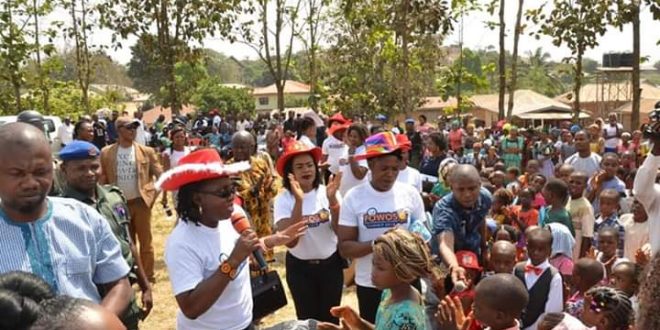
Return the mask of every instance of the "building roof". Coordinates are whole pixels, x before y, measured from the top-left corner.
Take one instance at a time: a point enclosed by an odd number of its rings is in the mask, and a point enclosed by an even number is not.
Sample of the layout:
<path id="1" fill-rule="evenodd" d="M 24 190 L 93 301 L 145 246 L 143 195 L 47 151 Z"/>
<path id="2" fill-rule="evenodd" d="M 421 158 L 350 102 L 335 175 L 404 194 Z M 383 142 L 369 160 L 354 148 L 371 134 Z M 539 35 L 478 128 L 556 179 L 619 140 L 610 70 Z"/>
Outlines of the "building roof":
<path id="1" fill-rule="evenodd" d="M 220 84 L 220 86 L 229 88 L 244 89 L 252 89 L 252 87 L 243 84 L 233 83 L 222 83 L 224 84 Z"/>
<path id="2" fill-rule="evenodd" d="M 513 115 L 524 119 L 524 114 L 535 113 L 571 113 L 573 108 L 563 103 L 531 90 L 522 89 L 516 91 L 514 95 L 514 102 Z M 470 100 L 474 103 L 474 107 L 481 108 L 493 112 L 498 113 L 498 106 L 499 94 L 471 95 Z M 508 104 L 508 92 L 505 96 L 505 105 Z"/>
<path id="3" fill-rule="evenodd" d="M 167 122 L 172 119 L 172 113 L 171 108 L 164 108 L 161 106 L 156 106 L 149 110 L 143 112 L 143 121 L 147 124 L 153 124 L 161 114 L 165 116 Z M 180 114 L 185 115 L 189 113 L 193 113 L 195 111 L 193 107 L 189 105 L 183 105 L 181 111 L 180 109 Z"/>
<path id="4" fill-rule="evenodd" d="M 309 85 L 299 82 L 291 80 L 286 80 L 284 87 L 284 94 L 310 94 L 311 88 Z M 253 93 L 254 96 L 258 96 L 277 95 L 277 90 L 275 84 L 264 87 L 260 87 L 254 88 Z"/>
<path id="5" fill-rule="evenodd" d="M 645 98 L 640 99 L 640 113 L 645 113 L 645 114 L 649 113 L 653 111 L 656 103 L 660 102 L 660 98 L 655 99 Z M 629 101 L 618 108 L 614 110 L 614 112 L 621 113 L 632 113 L 632 101 Z"/>
<path id="6" fill-rule="evenodd" d="M 442 110 L 448 107 L 456 107 L 457 101 L 455 97 L 450 97 L 445 101 L 440 97 L 426 97 L 422 99 L 423 103 L 416 109 L 421 111 L 430 110 Z"/>
<path id="7" fill-rule="evenodd" d="M 619 83 L 615 83 L 599 84 L 593 83 L 582 86 L 580 92 L 580 102 L 588 103 L 620 101 L 626 101 L 630 99 L 623 99 L 619 98 L 616 91 L 619 90 L 624 91 L 631 96 L 632 86 L 629 82 L 621 82 Z M 642 90 L 642 98 L 660 99 L 660 88 L 646 82 L 643 82 L 639 85 Z M 568 92 L 555 97 L 555 99 L 566 104 L 573 102 L 573 92 Z"/>

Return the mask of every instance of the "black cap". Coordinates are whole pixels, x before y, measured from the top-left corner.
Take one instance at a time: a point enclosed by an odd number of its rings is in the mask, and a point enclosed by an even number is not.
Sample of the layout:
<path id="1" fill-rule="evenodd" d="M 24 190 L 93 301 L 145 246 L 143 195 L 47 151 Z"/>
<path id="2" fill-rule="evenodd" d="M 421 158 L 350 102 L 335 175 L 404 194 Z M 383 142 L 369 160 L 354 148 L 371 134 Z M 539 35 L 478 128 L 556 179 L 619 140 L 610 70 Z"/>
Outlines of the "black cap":
<path id="1" fill-rule="evenodd" d="M 43 131 L 45 131 L 44 122 L 44 117 L 38 112 L 34 110 L 27 110 L 20 113 L 17 117 L 17 122 L 21 122 L 29 124 L 34 126 L 38 128 Z"/>

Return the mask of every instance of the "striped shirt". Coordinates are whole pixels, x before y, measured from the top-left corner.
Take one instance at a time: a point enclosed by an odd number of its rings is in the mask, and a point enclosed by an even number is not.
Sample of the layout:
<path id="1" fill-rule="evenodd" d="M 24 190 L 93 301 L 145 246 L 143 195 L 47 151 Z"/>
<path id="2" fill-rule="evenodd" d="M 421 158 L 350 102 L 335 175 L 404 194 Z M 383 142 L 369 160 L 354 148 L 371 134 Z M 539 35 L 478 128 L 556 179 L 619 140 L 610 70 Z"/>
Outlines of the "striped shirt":
<path id="1" fill-rule="evenodd" d="M 59 294 L 86 299 L 100 303 L 101 297 L 96 286 L 116 281 L 128 275 L 129 268 L 122 257 L 120 247 L 108 224 L 99 213 L 92 208 L 74 199 L 47 197 L 48 209 L 43 217 L 31 223 L 23 223 L 13 222 L 0 208 L 0 239 L 2 243 L 0 251 L 0 273 L 12 271 L 23 271 L 32 273 L 41 277 Z"/>

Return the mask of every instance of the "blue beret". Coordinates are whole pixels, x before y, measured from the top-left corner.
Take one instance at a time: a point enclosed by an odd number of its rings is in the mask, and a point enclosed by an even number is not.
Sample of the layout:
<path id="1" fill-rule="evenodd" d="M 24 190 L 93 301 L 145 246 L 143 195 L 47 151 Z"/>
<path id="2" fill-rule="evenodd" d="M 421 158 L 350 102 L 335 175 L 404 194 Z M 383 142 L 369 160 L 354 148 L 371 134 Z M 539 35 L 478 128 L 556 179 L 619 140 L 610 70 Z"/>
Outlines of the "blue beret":
<path id="1" fill-rule="evenodd" d="M 98 157 L 100 153 L 99 149 L 91 143 L 85 141 L 79 140 L 74 140 L 59 151 L 59 157 L 62 161 L 86 159 Z"/>
<path id="2" fill-rule="evenodd" d="M 405 121 L 405 123 L 413 123 L 414 125 L 415 121 L 413 118 L 407 118 Z"/>

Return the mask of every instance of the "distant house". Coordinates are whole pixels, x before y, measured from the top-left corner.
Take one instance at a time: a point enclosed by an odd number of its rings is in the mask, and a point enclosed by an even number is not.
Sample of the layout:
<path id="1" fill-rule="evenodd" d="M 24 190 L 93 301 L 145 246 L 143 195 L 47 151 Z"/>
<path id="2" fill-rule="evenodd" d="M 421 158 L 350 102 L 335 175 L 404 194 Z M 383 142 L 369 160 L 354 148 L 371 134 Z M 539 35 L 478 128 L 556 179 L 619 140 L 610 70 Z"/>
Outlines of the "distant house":
<path id="1" fill-rule="evenodd" d="M 632 115 L 632 101 L 628 101 L 623 105 L 613 111 L 614 112 L 620 115 L 620 121 L 623 126 L 627 129 L 631 129 Z M 642 98 L 640 101 L 640 123 L 648 122 L 648 114 L 653 111 L 656 103 L 660 101 L 660 97 L 655 99 L 649 98 Z"/>
<path id="2" fill-rule="evenodd" d="M 632 100 L 632 85 L 628 82 L 622 82 L 618 83 L 607 83 L 599 84 L 593 83 L 584 85 L 580 90 L 580 107 L 592 113 L 596 117 L 600 117 L 605 118 L 609 112 L 618 112 L 616 109 L 623 106 Z M 643 81 L 640 85 L 642 91 L 641 98 L 646 99 L 660 99 L 660 88 Z M 571 106 L 574 101 L 574 92 L 569 92 L 558 96 L 554 99 Z"/>
<path id="3" fill-rule="evenodd" d="M 512 113 L 514 120 L 522 124 L 542 124 L 572 119 L 573 113 L 572 108 L 568 105 L 531 90 L 522 89 L 516 91 L 514 95 L 514 107 Z M 469 98 L 473 102 L 473 106 L 470 111 L 476 119 L 480 119 L 484 121 L 486 126 L 490 126 L 498 121 L 498 102 L 499 98 L 498 94 L 487 94 L 485 95 L 474 95 Z M 590 112 L 580 112 L 580 118 L 584 119 L 590 117 Z M 505 106 L 508 102 L 508 92 L 505 96 Z"/>
<path id="4" fill-rule="evenodd" d="M 258 112 L 266 112 L 277 108 L 278 101 L 277 100 L 277 90 L 275 84 L 267 86 L 254 88 L 253 93 L 255 100 L 255 107 Z M 284 95 L 285 99 L 294 101 L 298 100 L 302 103 L 308 101 L 310 95 L 311 87 L 308 85 L 297 81 L 287 80 L 284 87 Z"/>

